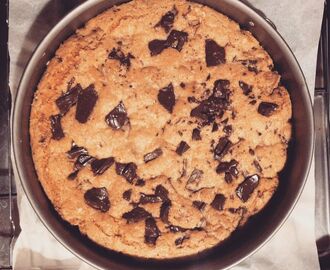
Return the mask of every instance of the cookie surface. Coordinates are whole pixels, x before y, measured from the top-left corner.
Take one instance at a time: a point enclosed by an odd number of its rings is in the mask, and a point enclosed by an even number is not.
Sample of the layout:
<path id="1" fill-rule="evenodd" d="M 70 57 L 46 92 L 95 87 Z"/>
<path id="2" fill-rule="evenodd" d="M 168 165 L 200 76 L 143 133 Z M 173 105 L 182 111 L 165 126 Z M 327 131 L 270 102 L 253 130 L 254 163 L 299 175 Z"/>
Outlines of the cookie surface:
<path id="1" fill-rule="evenodd" d="M 288 91 L 279 85 L 280 75 L 274 70 L 272 60 L 252 34 L 241 29 L 236 22 L 208 7 L 182 0 L 135 0 L 110 9 L 92 19 L 61 45 L 46 70 L 35 94 L 30 119 L 31 149 L 39 179 L 47 195 L 60 215 L 71 224 L 78 226 L 81 232 L 97 243 L 112 250 L 139 257 L 163 259 L 191 255 L 213 247 L 229 237 L 231 233 L 264 207 L 272 196 L 279 183 L 278 174 L 285 165 L 288 145 L 291 135 L 291 103 Z"/>

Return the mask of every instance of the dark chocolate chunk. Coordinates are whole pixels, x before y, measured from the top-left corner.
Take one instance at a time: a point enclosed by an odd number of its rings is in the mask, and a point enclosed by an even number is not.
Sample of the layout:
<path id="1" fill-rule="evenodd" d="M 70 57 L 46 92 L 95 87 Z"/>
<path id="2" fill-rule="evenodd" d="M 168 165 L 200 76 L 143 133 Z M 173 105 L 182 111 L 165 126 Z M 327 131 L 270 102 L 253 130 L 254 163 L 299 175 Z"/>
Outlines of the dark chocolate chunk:
<path id="1" fill-rule="evenodd" d="M 130 53 L 129 53 L 126 55 L 122 52 L 120 48 L 113 48 L 111 52 L 109 53 L 108 58 L 110 59 L 114 59 L 119 61 L 121 65 L 125 66 L 126 68 L 130 68 L 131 64 L 131 59 L 132 59 L 136 58 Z"/>
<path id="2" fill-rule="evenodd" d="M 170 230 L 170 232 L 176 233 L 181 232 L 186 232 L 188 229 L 189 231 L 189 229 L 178 226 L 172 225 L 170 225 L 166 227 Z"/>
<path id="3" fill-rule="evenodd" d="M 196 208 L 201 211 L 205 208 L 206 204 L 205 202 L 201 201 L 193 201 L 192 205 Z"/>
<path id="4" fill-rule="evenodd" d="M 189 239 L 190 237 L 186 235 L 185 235 L 181 237 L 180 237 L 175 240 L 175 245 L 177 246 L 182 245 L 184 241 Z"/>
<path id="5" fill-rule="evenodd" d="M 262 168 L 257 160 L 254 160 L 253 163 L 256 168 L 260 174 L 262 172 Z"/>
<path id="6" fill-rule="evenodd" d="M 157 158 L 163 154 L 163 152 L 161 148 L 158 148 L 153 151 L 145 155 L 144 156 L 144 162 L 147 163 Z"/>
<path id="7" fill-rule="evenodd" d="M 181 82 L 180 85 L 180 87 L 184 89 L 186 85 L 184 84 L 186 83 Z"/>
<path id="8" fill-rule="evenodd" d="M 226 125 L 223 129 L 223 131 L 227 134 L 225 135 L 230 136 L 232 132 L 233 128 L 232 129 L 232 125 Z"/>
<path id="9" fill-rule="evenodd" d="M 252 72 L 257 73 L 259 72 L 257 66 L 257 60 L 239 60 L 239 62 L 246 67 L 247 67 L 248 70 Z"/>
<path id="10" fill-rule="evenodd" d="M 135 186 L 144 186 L 145 184 L 145 180 L 144 180 L 140 178 L 136 181 Z"/>
<path id="11" fill-rule="evenodd" d="M 149 42 L 148 46 L 150 51 L 151 56 L 154 56 L 160 54 L 164 49 L 168 48 L 166 40 L 160 40 L 156 39 Z"/>
<path id="12" fill-rule="evenodd" d="M 93 187 L 85 192 L 84 197 L 85 200 L 88 205 L 102 212 L 107 212 L 110 208 L 110 202 L 108 193 L 106 188 L 105 187 L 99 188 L 95 188 Z"/>
<path id="13" fill-rule="evenodd" d="M 155 191 L 155 195 L 156 195 L 161 198 L 162 201 L 164 202 L 170 199 L 168 197 L 169 192 L 168 191 L 165 187 L 160 184 L 158 186 L 157 184 Z"/>
<path id="14" fill-rule="evenodd" d="M 74 159 L 83 154 L 88 154 L 87 150 L 83 147 L 80 147 L 73 143 L 71 148 L 67 153 L 67 155 L 69 159 Z"/>
<path id="15" fill-rule="evenodd" d="M 232 146 L 232 144 L 230 140 L 226 137 L 223 137 L 219 139 L 219 141 L 214 150 L 214 159 L 218 160 L 220 161 L 227 153 Z"/>
<path id="16" fill-rule="evenodd" d="M 231 183 L 233 179 L 232 177 L 238 178 L 237 177 L 239 172 L 238 172 L 237 168 L 238 162 L 235 160 L 233 159 L 229 162 L 220 162 L 216 169 L 216 171 L 218 174 L 223 173 L 225 173 L 225 180 L 227 183 Z"/>
<path id="17" fill-rule="evenodd" d="M 159 196 L 152 194 L 147 194 L 141 193 L 139 201 L 139 203 L 143 204 L 154 203 L 161 202 L 162 200 Z"/>
<path id="18" fill-rule="evenodd" d="M 116 162 L 116 173 L 119 175 L 123 176 L 129 183 L 133 183 L 133 182 L 137 177 L 137 176 L 136 172 L 137 168 L 136 164 L 131 162 L 129 163 L 122 163 Z"/>
<path id="19" fill-rule="evenodd" d="M 172 84 L 171 82 L 168 86 L 163 88 L 159 90 L 158 96 L 158 100 L 161 105 L 169 112 L 172 114 L 175 103 L 175 96 L 174 89 Z"/>
<path id="20" fill-rule="evenodd" d="M 190 191 L 192 191 L 194 192 L 199 190 L 199 184 L 201 180 L 204 173 L 203 171 L 198 169 L 194 169 L 191 174 L 189 178 L 188 179 L 187 183 L 185 187 Z"/>
<path id="21" fill-rule="evenodd" d="M 160 231 L 157 226 L 155 219 L 152 217 L 148 217 L 145 221 L 145 242 L 148 244 L 155 245 L 158 237 L 160 236 Z"/>
<path id="22" fill-rule="evenodd" d="M 91 164 L 92 172 L 93 170 L 94 175 L 99 175 L 103 174 L 106 170 L 112 166 L 114 162 L 115 161 L 113 157 L 109 157 L 109 158 L 98 159 L 94 159 Z"/>
<path id="23" fill-rule="evenodd" d="M 239 81 L 239 85 L 242 90 L 243 90 L 243 94 L 247 96 L 252 92 L 252 86 L 249 85 L 242 81 Z"/>
<path id="24" fill-rule="evenodd" d="M 165 31 L 167 34 L 170 31 L 173 26 L 173 25 L 175 18 L 175 17 L 178 13 L 178 11 L 175 6 L 174 6 L 172 10 L 167 12 L 166 14 L 162 16 L 161 20 L 154 26 L 157 27 L 162 27 Z"/>
<path id="25" fill-rule="evenodd" d="M 217 123 L 215 121 L 212 126 L 212 132 L 214 132 L 218 131 L 219 127 Z"/>
<path id="26" fill-rule="evenodd" d="M 98 98 L 98 95 L 94 88 L 94 84 L 92 84 L 85 89 L 79 92 L 78 98 L 77 101 L 76 112 L 75 117 L 78 122 L 82 123 L 86 123 L 88 119 L 92 112 Z"/>
<path id="27" fill-rule="evenodd" d="M 237 196 L 244 202 L 246 202 L 249 198 L 250 196 L 258 185 L 259 183 L 259 177 L 256 173 L 255 175 L 249 176 L 237 187 L 236 192 Z"/>
<path id="28" fill-rule="evenodd" d="M 216 210 L 220 211 L 223 210 L 225 201 L 226 199 L 224 195 L 222 194 L 216 194 L 215 198 L 214 199 L 210 205 Z"/>
<path id="29" fill-rule="evenodd" d="M 59 140 L 63 138 L 64 137 L 64 133 L 62 128 L 61 121 L 62 116 L 59 113 L 58 115 L 54 115 L 50 116 L 50 122 L 51 126 L 52 138 L 55 140 Z"/>
<path id="30" fill-rule="evenodd" d="M 118 105 L 107 114 L 105 118 L 105 121 L 112 129 L 117 130 L 121 128 L 128 123 L 129 120 L 127 116 L 127 112 L 125 107 L 122 101 L 118 104 Z"/>
<path id="31" fill-rule="evenodd" d="M 78 176 L 79 170 L 74 170 L 73 172 L 69 174 L 67 178 L 70 180 L 73 180 Z"/>
<path id="32" fill-rule="evenodd" d="M 143 208 L 141 207 L 135 207 L 130 211 L 123 214 L 122 217 L 127 220 L 127 223 L 135 223 L 145 219 L 151 216 L 152 215 Z"/>
<path id="33" fill-rule="evenodd" d="M 189 96 L 187 99 L 189 103 L 199 103 L 197 99 L 193 96 Z"/>
<path id="34" fill-rule="evenodd" d="M 184 154 L 182 153 L 184 153 L 190 149 L 190 147 L 185 141 L 181 141 L 177 147 L 176 149 L 176 153 L 181 156 Z"/>
<path id="35" fill-rule="evenodd" d="M 205 47 L 206 63 L 208 67 L 220 65 L 220 64 L 224 64 L 226 61 L 226 55 L 224 47 L 219 46 L 214 40 L 210 39 L 206 39 L 205 43 Z"/>
<path id="36" fill-rule="evenodd" d="M 79 155 L 75 162 L 74 167 L 76 170 L 80 170 L 81 169 L 93 161 L 95 158 L 87 154 L 83 154 Z"/>
<path id="37" fill-rule="evenodd" d="M 124 197 L 122 198 L 128 201 L 130 201 L 132 193 L 132 189 L 129 189 L 125 191 L 122 196 Z"/>
<path id="38" fill-rule="evenodd" d="M 187 43 L 188 39 L 188 33 L 186 32 L 176 30 L 172 30 L 169 35 L 167 39 L 167 43 L 168 47 L 175 49 L 180 52 L 182 49 L 186 41 Z"/>
<path id="39" fill-rule="evenodd" d="M 70 109 L 73 106 L 77 103 L 79 93 L 82 91 L 82 88 L 79 83 L 77 85 L 69 90 L 64 94 L 57 98 L 55 102 L 60 111 L 61 115 L 65 115 Z"/>
<path id="40" fill-rule="evenodd" d="M 197 141 L 202 139 L 201 136 L 200 132 L 201 133 L 200 129 L 196 128 L 194 128 L 192 132 L 192 140 L 193 140 Z"/>
<path id="41" fill-rule="evenodd" d="M 160 208 L 160 219 L 166 224 L 170 223 L 169 222 L 168 217 L 170 208 L 172 204 L 171 205 L 171 201 L 168 200 L 163 202 Z"/>
<path id="42" fill-rule="evenodd" d="M 278 105 L 274 103 L 266 102 L 261 102 L 258 107 L 258 113 L 259 113 L 264 116 L 268 117 L 272 115 L 272 113 L 278 109 Z"/>

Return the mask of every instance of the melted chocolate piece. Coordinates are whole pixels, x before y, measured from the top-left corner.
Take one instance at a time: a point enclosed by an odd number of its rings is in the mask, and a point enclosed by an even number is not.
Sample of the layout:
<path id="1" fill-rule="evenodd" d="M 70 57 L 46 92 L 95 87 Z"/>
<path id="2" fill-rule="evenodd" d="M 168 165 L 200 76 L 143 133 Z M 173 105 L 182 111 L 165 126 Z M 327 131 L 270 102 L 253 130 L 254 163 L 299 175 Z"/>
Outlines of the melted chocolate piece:
<path id="1" fill-rule="evenodd" d="M 171 205 L 171 201 L 168 200 L 163 202 L 160 208 L 160 219 L 166 224 L 170 223 L 169 222 L 168 217 L 170 208 L 172 204 Z"/>
<path id="2" fill-rule="evenodd" d="M 136 181 L 135 186 L 144 186 L 145 184 L 145 180 L 144 180 L 140 178 Z"/>
<path id="3" fill-rule="evenodd" d="M 137 176 L 136 172 L 137 168 L 136 164 L 131 162 L 129 163 L 122 163 L 116 162 L 116 173 L 119 175 L 124 177 L 129 183 L 133 183 L 133 182 L 137 177 Z"/>
<path id="4" fill-rule="evenodd" d="M 141 193 L 140 200 L 139 198 L 139 203 L 143 204 L 154 203 L 161 202 L 162 200 L 159 196 L 152 194 L 147 194 Z"/>
<path id="5" fill-rule="evenodd" d="M 158 148 L 153 151 L 145 155 L 144 156 L 144 162 L 147 163 L 157 158 L 163 154 L 163 152 L 161 148 Z"/>
<path id="6" fill-rule="evenodd" d="M 243 94 L 247 96 L 252 92 L 252 86 L 249 85 L 242 81 L 239 81 L 239 85 L 242 90 L 243 90 Z"/>
<path id="7" fill-rule="evenodd" d="M 135 207 L 130 211 L 123 214 L 122 217 L 127 220 L 127 223 L 136 223 L 142 220 L 144 220 L 149 217 L 151 217 L 151 214 L 144 209 L 145 208 L 139 207 Z"/>
<path id="8" fill-rule="evenodd" d="M 59 97 L 55 102 L 60 111 L 61 115 L 65 115 L 70 109 L 73 106 L 77 103 L 79 93 L 82 91 L 82 88 L 80 84 L 77 84 L 77 85 L 69 90 L 64 94 Z"/>
<path id="9" fill-rule="evenodd" d="M 184 154 L 182 153 L 184 153 L 190 149 L 190 147 L 185 141 L 181 141 L 177 147 L 176 149 L 176 153 L 181 156 Z"/>
<path id="10" fill-rule="evenodd" d="M 231 183 L 233 179 L 232 177 L 238 178 L 237 177 L 239 172 L 238 172 L 237 168 L 238 162 L 235 160 L 233 159 L 229 162 L 220 162 L 216 169 L 216 171 L 218 174 L 225 173 L 225 180 L 227 183 Z"/>
<path id="11" fill-rule="evenodd" d="M 222 194 L 216 194 L 215 198 L 214 199 L 210 205 L 216 210 L 220 211 L 223 210 L 224 204 L 226 199 L 224 195 Z"/>
<path id="12" fill-rule="evenodd" d="M 58 115 L 54 115 L 50 116 L 50 122 L 51 126 L 52 138 L 55 140 L 59 140 L 63 138 L 64 138 L 64 133 L 62 128 L 61 121 L 62 116 L 59 113 Z"/>
<path id="13" fill-rule="evenodd" d="M 196 208 L 201 211 L 205 208 L 206 204 L 205 202 L 201 201 L 193 201 L 192 205 Z"/>
<path id="14" fill-rule="evenodd" d="M 259 176 L 256 174 L 245 178 L 245 180 L 237 187 L 236 192 L 237 196 L 244 202 L 246 202 L 250 197 L 250 196 L 258 185 L 259 183 Z"/>
<path id="15" fill-rule="evenodd" d="M 161 20 L 154 26 L 157 27 L 162 27 L 165 31 L 167 34 L 170 31 L 173 26 L 173 25 L 175 18 L 175 17 L 178 13 L 178 11 L 175 6 L 174 6 L 172 10 L 167 12 L 166 14 L 162 16 Z"/>
<path id="16" fill-rule="evenodd" d="M 259 72 L 257 66 L 257 60 L 242 60 L 238 61 L 242 63 L 241 64 L 248 68 L 248 70 L 252 72 L 257 73 Z"/>
<path id="17" fill-rule="evenodd" d="M 233 125 L 226 125 L 223 129 L 223 131 L 227 134 L 225 135 L 230 136 L 232 133 L 232 129 L 233 131 L 232 126 Z"/>
<path id="18" fill-rule="evenodd" d="M 106 115 L 105 120 L 105 121 L 112 129 L 117 130 L 118 130 L 128 123 L 129 119 L 128 121 L 127 113 L 126 109 L 122 101 L 114 108 L 114 109 L 110 111 L 110 113 Z"/>
<path id="19" fill-rule="evenodd" d="M 161 105 L 170 113 L 172 113 L 175 103 L 175 96 L 174 89 L 172 83 L 170 83 L 167 87 L 160 89 L 158 95 L 158 100 Z"/>
<path id="20" fill-rule="evenodd" d="M 119 61 L 121 65 L 122 65 L 129 69 L 131 65 L 131 61 L 129 60 L 136 58 L 130 53 L 129 53 L 126 55 L 122 52 L 120 48 L 113 48 L 111 52 L 109 53 L 108 58 L 110 59 L 114 59 Z"/>
<path id="21" fill-rule="evenodd" d="M 168 191 L 165 187 L 160 184 L 158 186 L 157 184 L 155 191 L 155 195 L 156 195 L 161 198 L 162 201 L 164 202 L 170 199 L 168 197 L 169 192 Z"/>
<path id="22" fill-rule="evenodd" d="M 73 180 L 78 176 L 79 170 L 77 170 L 73 171 L 73 172 L 69 174 L 67 178 L 70 180 Z"/>
<path id="23" fill-rule="evenodd" d="M 189 103 L 199 103 L 197 99 L 193 96 L 189 96 L 187 99 Z"/>
<path id="24" fill-rule="evenodd" d="M 181 82 L 180 85 L 180 87 L 184 89 L 186 85 L 184 84 L 186 83 Z"/>
<path id="25" fill-rule="evenodd" d="M 80 147 L 73 143 L 71 148 L 67 153 L 68 158 L 70 159 L 74 159 L 83 154 L 88 154 L 87 149 L 83 148 L 85 147 Z"/>
<path id="26" fill-rule="evenodd" d="M 231 147 L 232 145 L 231 141 L 226 137 L 223 137 L 219 139 L 219 141 L 214 150 L 214 159 L 220 161 L 227 153 Z"/>
<path id="27" fill-rule="evenodd" d="M 125 191 L 122 196 L 124 197 L 122 198 L 128 201 L 130 201 L 132 193 L 132 189 L 129 189 Z"/>
<path id="28" fill-rule="evenodd" d="M 75 116 L 76 120 L 80 123 L 86 123 L 88 119 L 92 112 L 98 98 L 98 95 L 94 88 L 94 84 L 92 84 L 80 92 L 79 93 L 77 101 L 76 112 Z"/>
<path id="29" fill-rule="evenodd" d="M 199 184 L 201 180 L 204 173 L 203 171 L 198 169 L 194 169 L 191 174 L 189 178 L 188 179 L 187 183 L 185 187 L 187 189 L 190 191 L 195 192 L 199 190 Z"/>
<path id="30" fill-rule="evenodd" d="M 224 64 L 226 61 L 226 55 L 224 47 L 219 46 L 214 40 L 210 39 L 206 39 L 205 44 L 205 49 L 206 61 L 207 67 L 216 66 L 222 64 Z"/>
<path id="31" fill-rule="evenodd" d="M 149 42 L 148 46 L 150 51 L 151 56 L 154 56 L 160 54 L 164 49 L 168 48 L 166 40 L 160 40 L 156 39 Z"/>
<path id="32" fill-rule="evenodd" d="M 181 232 L 186 232 L 188 229 L 189 231 L 189 229 L 178 226 L 172 225 L 170 225 L 166 227 L 170 230 L 170 232 L 176 233 Z"/>
<path id="33" fill-rule="evenodd" d="M 271 116 L 273 112 L 277 110 L 279 106 L 277 104 L 268 102 L 261 102 L 259 105 L 258 109 L 258 113 L 262 115 L 267 117 Z"/>
<path id="34" fill-rule="evenodd" d="M 201 133 L 200 129 L 196 128 L 194 128 L 192 132 L 192 140 L 193 140 L 197 141 L 202 139 L 201 136 L 200 132 Z"/>
<path id="35" fill-rule="evenodd" d="M 95 188 L 93 187 L 85 192 L 84 197 L 86 203 L 90 206 L 102 212 L 107 212 L 110 208 L 110 202 L 108 193 L 106 188 L 105 187 L 99 188 Z"/>
<path id="36" fill-rule="evenodd" d="M 92 172 L 93 170 L 94 175 L 99 175 L 103 174 L 106 170 L 112 166 L 114 162 L 115 161 L 113 157 L 109 157 L 109 158 L 98 159 L 94 159 L 91 164 Z"/>
<path id="37" fill-rule="evenodd" d="M 160 231 L 157 226 L 155 219 L 152 217 L 148 217 L 145 221 L 145 242 L 148 244 L 155 245 L 158 237 L 160 236 Z"/>
<path id="38" fill-rule="evenodd" d="M 75 170 L 79 170 L 81 169 L 93 161 L 95 158 L 87 154 L 81 154 L 81 156 L 80 154 L 75 162 L 74 166 Z"/>
<path id="39" fill-rule="evenodd" d="M 181 237 L 180 237 L 175 240 L 175 244 L 176 246 L 181 245 L 182 245 L 184 241 L 189 239 L 190 237 L 185 235 Z"/>
<path id="40" fill-rule="evenodd" d="M 219 127 L 217 123 L 215 122 L 214 121 L 212 128 L 212 132 L 214 132 L 218 131 Z"/>

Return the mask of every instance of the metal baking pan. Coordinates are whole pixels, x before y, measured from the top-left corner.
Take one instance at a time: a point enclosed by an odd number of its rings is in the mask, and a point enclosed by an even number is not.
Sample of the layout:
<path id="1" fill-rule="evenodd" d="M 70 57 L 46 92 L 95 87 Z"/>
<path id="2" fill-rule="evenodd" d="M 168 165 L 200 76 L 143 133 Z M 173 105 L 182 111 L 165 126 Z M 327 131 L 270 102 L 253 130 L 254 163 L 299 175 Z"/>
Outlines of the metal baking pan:
<path id="1" fill-rule="evenodd" d="M 250 219 L 248 223 L 240 229 L 234 232 L 230 238 L 220 245 L 207 252 L 198 255 L 172 260 L 142 260 L 114 252 L 97 245 L 79 233 L 79 230 L 61 219 L 46 196 L 37 178 L 32 158 L 29 137 L 29 116 L 34 92 L 47 64 L 60 44 L 89 19 L 115 4 L 120 4 L 128 1 L 120 0 L 91 0 L 79 6 L 60 21 L 43 40 L 34 53 L 23 74 L 15 101 L 12 121 L 13 147 L 15 173 L 20 180 L 30 202 L 40 219 L 57 240 L 78 257 L 91 265 L 101 269 L 206 269 L 223 269 L 234 265 L 253 253 L 272 237 L 285 221 L 296 203 L 303 189 L 309 170 L 312 157 L 314 136 L 313 115 L 311 101 L 304 76 L 293 54 L 281 36 L 266 19 L 250 7 L 239 0 L 201 0 L 195 1 L 209 6 L 225 14 L 252 32 L 272 57 L 276 68 L 282 76 L 281 83 L 286 86 L 289 90 L 293 105 L 293 138 L 289 147 L 288 160 L 285 167 L 280 176 L 280 186 L 269 203 L 260 213 Z"/>

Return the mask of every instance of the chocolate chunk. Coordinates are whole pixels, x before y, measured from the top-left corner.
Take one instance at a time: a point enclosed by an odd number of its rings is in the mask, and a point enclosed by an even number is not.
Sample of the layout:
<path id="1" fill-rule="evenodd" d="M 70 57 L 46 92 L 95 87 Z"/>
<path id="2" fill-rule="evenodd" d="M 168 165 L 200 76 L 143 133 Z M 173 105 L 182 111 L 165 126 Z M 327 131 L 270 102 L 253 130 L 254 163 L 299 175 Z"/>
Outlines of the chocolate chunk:
<path id="1" fill-rule="evenodd" d="M 227 183 L 231 183 L 233 179 L 232 177 L 238 178 L 237 177 L 239 172 L 238 172 L 237 168 L 238 162 L 234 159 L 233 159 L 229 162 L 220 162 L 216 169 L 216 171 L 218 174 L 223 173 L 225 173 L 225 180 Z"/>
<path id="2" fill-rule="evenodd" d="M 201 133 L 200 129 L 196 128 L 194 128 L 192 132 L 192 140 L 193 140 L 197 141 L 202 139 L 201 136 L 200 132 Z"/>
<path id="3" fill-rule="evenodd" d="M 163 152 L 161 148 L 158 148 L 153 151 L 145 155 L 144 156 L 144 162 L 147 163 L 157 158 L 163 154 Z"/>
<path id="4" fill-rule="evenodd" d="M 214 159 L 220 161 L 227 153 L 232 146 L 232 144 L 230 140 L 226 137 L 223 137 L 219 139 L 219 141 L 214 150 Z"/>
<path id="5" fill-rule="evenodd" d="M 73 106 L 77 103 L 79 93 L 82 91 L 82 88 L 80 84 L 77 84 L 77 85 L 69 90 L 64 94 L 59 97 L 55 102 L 60 111 L 61 115 L 65 115 L 70 109 Z"/>
<path id="6" fill-rule="evenodd" d="M 132 59 L 136 58 L 130 53 L 129 53 L 126 55 L 122 52 L 120 48 L 113 48 L 111 52 L 109 53 L 108 58 L 110 59 L 114 59 L 119 61 L 121 65 L 125 66 L 126 68 L 130 68 L 131 64 L 131 59 Z"/>
<path id="7" fill-rule="evenodd" d="M 73 143 L 70 150 L 67 153 L 68 158 L 70 159 L 74 159 L 83 154 L 88 154 L 87 150 L 83 147 L 80 147 Z"/>
<path id="8" fill-rule="evenodd" d="M 251 155 L 255 155 L 255 151 L 254 150 L 250 148 L 249 151 L 250 156 Z"/>
<path id="9" fill-rule="evenodd" d="M 74 170 L 73 172 L 69 174 L 67 178 L 70 180 L 73 180 L 78 176 L 79 170 Z"/>
<path id="10" fill-rule="evenodd" d="M 151 56 L 154 56 L 160 54 L 164 49 L 168 48 L 166 40 L 160 40 L 156 39 L 149 42 L 148 46 L 150 51 Z"/>
<path id="11" fill-rule="evenodd" d="M 243 94 L 247 96 L 252 92 L 252 86 L 249 85 L 242 81 L 239 81 L 239 85 L 242 90 L 243 90 Z"/>
<path id="12" fill-rule="evenodd" d="M 92 84 L 85 89 L 79 92 L 78 98 L 77 101 L 76 112 L 75 117 L 78 122 L 82 123 L 86 123 L 88 119 L 92 112 L 98 98 L 98 95 L 94 88 L 94 84 Z"/>
<path id="13" fill-rule="evenodd" d="M 132 193 L 132 189 L 129 189 L 125 191 L 122 196 L 124 197 L 122 198 L 128 201 L 130 201 Z"/>
<path id="14" fill-rule="evenodd" d="M 259 72 L 257 66 L 257 60 L 242 60 L 238 61 L 242 63 L 241 64 L 248 68 L 248 70 L 252 72 L 257 73 Z"/>
<path id="15" fill-rule="evenodd" d="M 170 225 L 166 227 L 170 230 L 170 232 L 176 233 L 181 232 L 185 232 L 190 229 L 188 229 L 178 226 L 172 225 Z"/>
<path id="16" fill-rule="evenodd" d="M 141 193 L 140 200 L 139 198 L 139 203 L 143 204 L 154 203 L 160 202 L 163 200 L 158 196 L 153 194 L 149 195 L 147 194 Z"/>
<path id="17" fill-rule="evenodd" d="M 61 121 L 62 116 L 59 113 L 58 115 L 54 115 L 50 116 L 50 122 L 51 126 L 52 138 L 55 140 L 59 140 L 63 138 L 64 137 L 64 133 L 62 128 Z"/>
<path id="18" fill-rule="evenodd" d="M 172 204 L 171 205 L 171 201 L 168 200 L 163 202 L 160 208 L 160 219 L 166 224 L 170 223 L 169 222 L 168 217 L 170 208 Z"/>
<path id="19" fill-rule="evenodd" d="M 192 205 L 196 208 L 201 211 L 205 208 L 206 204 L 205 202 L 201 201 L 193 201 Z"/>
<path id="20" fill-rule="evenodd" d="M 161 198 L 162 201 L 164 202 L 170 199 L 168 197 L 169 192 L 168 191 L 165 187 L 160 184 L 158 186 L 157 184 L 155 191 L 155 195 L 156 195 Z"/>
<path id="21" fill-rule="evenodd" d="M 236 192 L 237 196 L 244 202 L 246 202 L 249 198 L 250 196 L 258 185 L 259 183 L 259 176 L 256 174 L 245 178 L 245 180 L 237 187 Z"/>
<path id="22" fill-rule="evenodd" d="M 93 161 L 95 158 L 87 154 L 81 154 L 81 156 L 80 154 L 75 162 L 74 167 L 76 170 L 80 170 L 81 169 Z"/>
<path id="23" fill-rule="evenodd" d="M 226 55 L 224 47 L 219 46 L 214 40 L 210 39 L 206 39 L 205 44 L 205 49 L 206 61 L 207 67 L 216 66 L 222 64 L 224 64 L 226 61 Z"/>
<path id="24" fill-rule="evenodd" d="M 167 34 L 170 31 L 173 26 L 173 25 L 175 18 L 175 17 L 178 13 L 178 11 L 175 6 L 174 6 L 172 10 L 167 12 L 166 14 L 162 16 L 161 20 L 154 26 L 157 27 L 162 27 L 165 31 Z"/>
<path id="25" fill-rule="evenodd" d="M 233 125 L 226 125 L 223 129 L 223 131 L 227 134 L 225 135 L 230 136 L 232 133 L 232 129 L 233 131 L 232 126 Z"/>
<path id="26" fill-rule="evenodd" d="M 175 96 L 174 89 L 172 84 L 171 82 L 168 86 L 163 88 L 159 90 L 158 96 L 158 100 L 161 105 L 170 113 L 172 114 L 175 103 Z"/>
<path id="27" fill-rule="evenodd" d="M 189 239 L 190 237 L 185 235 L 181 237 L 180 237 L 175 240 L 175 244 L 176 246 L 181 245 L 182 245 L 184 241 Z"/>
<path id="28" fill-rule="evenodd" d="M 141 207 L 135 207 L 130 211 L 123 214 L 122 217 L 127 220 L 127 223 L 136 223 L 147 218 L 151 216 L 152 215 L 143 208 Z"/>
<path id="29" fill-rule="evenodd" d="M 116 162 L 116 173 L 121 176 L 122 176 L 130 183 L 132 183 L 137 177 L 137 176 L 136 172 L 137 168 L 136 164 L 131 162 L 129 163 L 122 163 Z"/>
<path id="30" fill-rule="evenodd" d="M 186 85 L 184 84 L 186 83 L 181 82 L 180 85 L 180 87 L 184 89 Z"/>
<path id="31" fill-rule="evenodd" d="M 187 99 L 189 103 L 199 103 L 197 99 L 193 96 L 189 96 Z"/>
<path id="32" fill-rule="evenodd" d="M 95 188 L 93 187 L 85 192 L 84 197 L 85 200 L 88 205 L 102 212 L 107 212 L 110 208 L 110 202 L 108 193 L 106 188 L 105 187 L 99 188 Z"/>
<path id="33" fill-rule="evenodd" d="M 181 156 L 184 154 L 182 153 L 184 153 L 190 149 L 190 147 L 185 141 L 181 141 L 177 147 L 176 149 L 176 153 Z"/>
<path id="34" fill-rule="evenodd" d="M 129 119 L 128 121 L 127 112 L 125 106 L 122 101 L 121 101 L 117 106 L 106 115 L 105 120 L 105 121 L 112 129 L 117 130 L 121 128 L 128 123 Z"/>
<path id="35" fill-rule="evenodd" d="M 219 127 L 217 123 L 215 122 L 214 121 L 212 128 L 212 132 L 214 132 L 218 131 Z"/>
<path id="36" fill-rule="evenodd" d="M 188 179 L 187 183 L 185 187 L 187 189 L 190 191 L 196 192 L 197 191 L 200 189 L 199 186 L 199 184 L 201 180 L 204 173 L 203 171 L 198 169 L 194 169 L 191 174 L 189 178 Z"/>
<path id="37" fill-rule="evenodd" d="M 155 219 L 152 217 L 148 217 L 145 221 L 145 242 L 148 244 L 155 245 L 158 237 L 160 236 L 160 231 L 157 226 Z"/>
<path id="38" fill-rule="evenodd" d="M 225 201 L 226 199 L 224 195 L 222 194 L 216 194 L 215 198 L 214 199 L 210 205 L 216 210 L 220 211 L 223 210 Z"/>
<path id="39" fill-rule="evenodd" d="M 109 157 L 109 158 L 98 159 L 94 159 L 91 164 L 92 172 L 93 170 L 94 175 L 99 175 L 103 174 L 106 170 L 112 166 L 114 162 L 114 158 L 113 157 Z"/>
<path id="40" fill-rule="evenodd" d="M 256 168 L 260 174 L 262 172 L 262 168 L 257 160 L 254 160 L 253 163 Z"/>
<path id="41" fill-rule="evenodd" d="M 172 30 L 169 35 L 167 39 L 167 43 L 168 47 L 175 49 L 180 52 L 182 49 L 185 43 L 188 39 L 188 33 L 186 32 L 176 30 Z"/>
<path id="42" fill-rule="evenodd" d="M 264 116 L 268 117 L 272 115 L 273 112 L 277 110 L 279 106 L 277 104 L 268 102 L 261 102 L 259 105 L 258 109 L 258 113 L 259 113 Z"/>
<path id="43" fill-rule="evenodd" d="M 135 186 L 144 186 L 145 184 L 145 180 L 144 180 L 140 178 L 136 181 Z"/>

